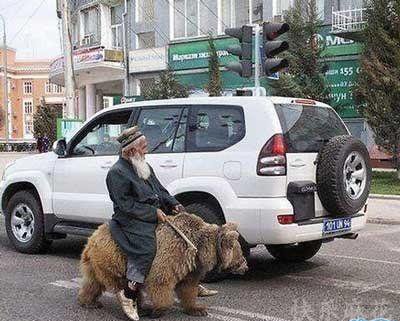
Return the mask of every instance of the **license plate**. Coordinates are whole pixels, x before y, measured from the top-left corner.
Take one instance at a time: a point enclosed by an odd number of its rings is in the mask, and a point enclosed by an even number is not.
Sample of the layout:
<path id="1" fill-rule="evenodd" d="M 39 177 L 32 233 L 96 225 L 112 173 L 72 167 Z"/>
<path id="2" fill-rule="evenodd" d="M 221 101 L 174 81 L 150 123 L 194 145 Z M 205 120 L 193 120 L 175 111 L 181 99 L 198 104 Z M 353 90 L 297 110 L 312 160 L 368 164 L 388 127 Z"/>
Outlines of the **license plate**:
<path id="1" fill-rule="evenodd" d="M 322 231 L 323 235 L 340 233 L 343 232 L 351 230 L 351 218 L 340 218 L 336 219 L 327 219 L 323 221 L 323 229 Z"/>

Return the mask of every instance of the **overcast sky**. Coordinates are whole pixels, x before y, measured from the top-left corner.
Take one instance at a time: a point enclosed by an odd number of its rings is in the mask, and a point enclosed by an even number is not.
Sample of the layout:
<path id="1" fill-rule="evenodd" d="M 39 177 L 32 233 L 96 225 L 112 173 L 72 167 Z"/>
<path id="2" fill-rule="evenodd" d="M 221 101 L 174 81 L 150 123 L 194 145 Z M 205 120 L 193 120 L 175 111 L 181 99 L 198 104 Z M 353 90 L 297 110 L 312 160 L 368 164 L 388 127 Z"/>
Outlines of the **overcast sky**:
<path id="1" fill-rule="evenodd" d="M 6 20 L 7 40 L 9 46 L 17 49 L 17 58 L 32 58 L 36 59 L 45 58 L 53 58 L 60 55 L 60 44 L 58 26 L 58 20 L 56 14 L 56 0 L 0 0 L 0 12 Z M 1 35 L 3 34 L 2 27 L 0 24 Z M 0 36 L 0 41 L 2 41 L 2 36 Z"/>

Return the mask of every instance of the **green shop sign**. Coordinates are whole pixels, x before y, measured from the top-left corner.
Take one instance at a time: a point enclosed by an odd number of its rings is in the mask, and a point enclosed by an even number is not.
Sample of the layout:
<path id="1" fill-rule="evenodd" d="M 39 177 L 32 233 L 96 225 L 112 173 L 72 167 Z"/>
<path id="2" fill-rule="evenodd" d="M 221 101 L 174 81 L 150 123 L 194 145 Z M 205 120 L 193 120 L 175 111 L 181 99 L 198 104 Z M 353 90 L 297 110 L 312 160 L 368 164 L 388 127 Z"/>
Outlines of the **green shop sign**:
<path id="1" fill-rule="evenodd" d="M 170 44 L 168 52 L 169 65 L 172 70 L 180 70 L 204 68 L 208 68 L 209 48 L 208 40 L 198 40 L 182 43 Z M 220 66 L 224 66 L 229 62 L 237 60 L 237 59 L 226 51 L 227 47 L 238 42 L 233 38 L 220 38 L 218 39 L 214 39 L 214 43 L 219 57 Z"/>
<path id="2" fill-rule="evenodd" d="M 339 110 L 339 114 L 344 118 L 359 117 L 355 105 L 353 97 L 353 89 L 358 75 L 360 71 L 360 65 L 358 60 L 339 60 L 337 61 L 332 61 L 328 62 L 329 69 L 326 74 L 327 80 L 331 88 L 331 105 Z"/>
<path id="3" fill-rule="evenodd" d="M 318 35 L 319 41 L 325 46 L 325 50 L 323 51 L 323 55 L 328 57 L 331 56 L 356 55 L 360 54 L 362 48 L 361 44 L 349 39 L 345 39 L 335 35 L 331 33 L 331 25 L 322 26 Z"/>

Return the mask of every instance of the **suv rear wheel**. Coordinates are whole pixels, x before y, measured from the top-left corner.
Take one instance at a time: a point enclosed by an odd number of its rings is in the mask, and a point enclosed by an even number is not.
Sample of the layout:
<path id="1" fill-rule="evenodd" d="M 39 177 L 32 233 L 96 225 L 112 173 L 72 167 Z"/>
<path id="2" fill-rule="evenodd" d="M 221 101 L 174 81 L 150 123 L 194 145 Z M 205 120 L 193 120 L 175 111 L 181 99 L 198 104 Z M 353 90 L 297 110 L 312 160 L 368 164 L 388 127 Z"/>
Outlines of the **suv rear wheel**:
<path id="1" fill-rule="evenodd" d="M 40 203 L 32 193 L 28 191 L 19 191 L 12 196 L 6 207 L 5 220 L 6 229 L 8 237 L 13 245 L 19 252 L 31 254 L 36 254 L 44 251 L 51 245 L 51 241 L 45 239 L 43 214 Z"/>
<path id="2" fill-rule="evenodd" d="M 321 248 L 322 242 L 320 239 L 315 241 L 303 242 L 296 245 L 266 245 L 268 252 L 276 259 L 285 262 L 303 262 L 313 257 L 319 250 Z"/>

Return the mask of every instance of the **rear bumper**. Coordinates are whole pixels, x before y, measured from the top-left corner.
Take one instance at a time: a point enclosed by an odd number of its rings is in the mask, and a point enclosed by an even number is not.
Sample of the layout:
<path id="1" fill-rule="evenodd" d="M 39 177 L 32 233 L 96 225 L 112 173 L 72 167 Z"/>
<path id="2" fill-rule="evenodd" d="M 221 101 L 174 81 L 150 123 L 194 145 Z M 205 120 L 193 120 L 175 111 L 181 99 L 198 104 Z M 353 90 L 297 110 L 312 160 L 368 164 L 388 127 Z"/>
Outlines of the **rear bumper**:
<path id="1" fill-rule="evenodd" d="M 321 239 L 326 239 L 346 234 L 359 232 L 365 227 L 367 218 L 365 214 L 361 212 L 352 216 L 352 225 L 351 230 L 333 235 L 322 235 L 323 224 L 322 218 L 318 218 L 291 224 L 283 225 L 278 223 L 277 215 L 293 214 L 293 208 L 289 201 L 285 198 L 238 198 L 225 212 L 226 220 L 239 223 L 239 230 L 242 235 L 249 244 L 291 244 L 295 243 Z"/>

